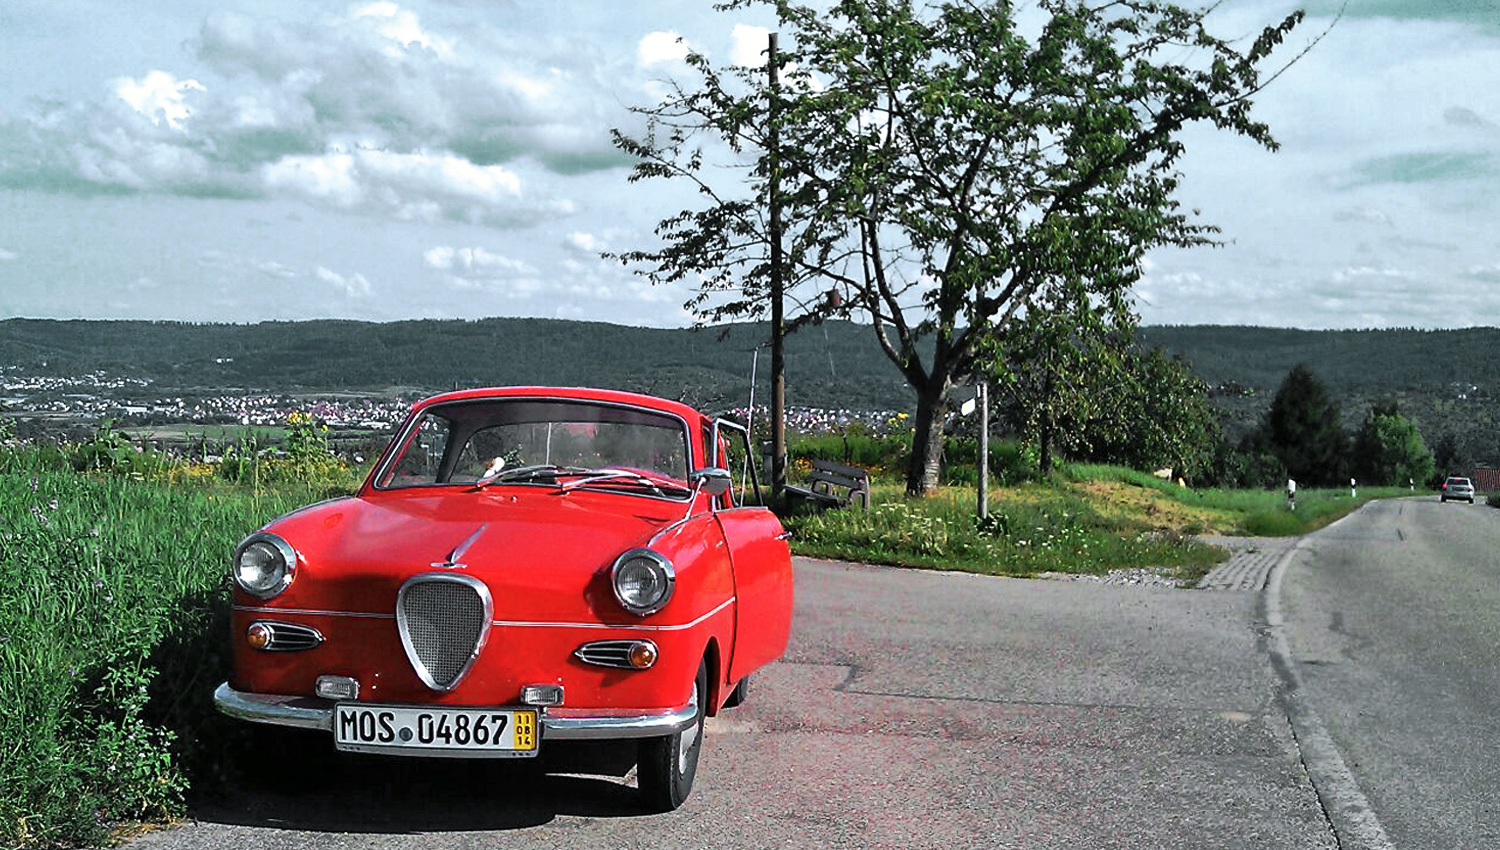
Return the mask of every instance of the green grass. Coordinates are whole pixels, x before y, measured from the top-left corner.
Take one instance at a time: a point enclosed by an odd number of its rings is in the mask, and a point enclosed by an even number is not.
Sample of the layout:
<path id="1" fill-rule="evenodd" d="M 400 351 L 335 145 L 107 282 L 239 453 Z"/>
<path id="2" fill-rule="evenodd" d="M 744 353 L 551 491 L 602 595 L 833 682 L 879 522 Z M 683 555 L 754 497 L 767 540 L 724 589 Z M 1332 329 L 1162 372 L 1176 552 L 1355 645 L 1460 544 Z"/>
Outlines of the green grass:
<path id="1" fill-rule="evenodd" d="M 36 451 L 0 452 L 0 847 L 92 846 L 105 842 L 116 823 L 169 818 L 179 813 L 194 772 L 215 761 L 213 750 L 222 740 L 210 702 L 212 689 L 227 671 L 227 557 L 237 540 L 269 519 L 322 494 L 286 485 L 275 491 L 230 486 L 212 478 L 176 483 L 77 473 Z"/>
<path id="2" fill-rule="evenodd" d="M 1293 513 L 1282 493 L 1267 491 L 1192 490 L 1147 474 L 1117 467 L 1074 465 L 1062 468 L 1050 482 L 1024 484 L 991 490 L 991 521 L 981 524 L 976 517 L 977 495 L 972 488 L 946 487 L 924 500 L 907 499 L 900 485 L 888 481 L 874 485 L 871 511 L 843 510 L 788 517 L 794 551 L 804 555 L 873 563 L 1018 576 L 1052 572 L 1098 574 L 1126 567 L 1162 567 L 1184 581 L 1200 577 L 1227 557 L 1225 550 L 1198 541 L 1201 535 L 1258 536 L 1294 536 L 1318 529 L 1372 499 L 1411 495 L 1405 488 L 1367 488 L 1352 499 L 1348 490 L 1302 490 Z"/>
<path id="3" fill-rule="evenodd" d="M 1299 489 L 1295 511 L 1290 510 L 1284 493 L 1280 491 L 1248 490 L 1193 489 L 1182 487 L 1149 474 L 1117 467 L 1078 464 L 1066 467 L 1061 475 L 1072 482 L 1093 481 L 1113 481 L 1145 491 L 1176 504 L 1215 513 L 1223 518 L 1221 532 L 1242 536 L 1294 536 L 1317 530 L 1344 516 L 1373 499 L 1410 497 L 1413 493 L 1409 488 L 1389 487 L 1358 487 L 1352 497 L 1349 488 Z"/>
<path id="4" fill-rule="evenodd" d="M 896 485 L 875 486 L 871 510 L 840 510 L 787 518 L 794 549 L 798 554 L 854 561 L 1027 577 L 1045 572 L 1102 573 L 1121 568 L 1142 566 L 1169 567 L 1184 579 L 1200 575 L 1227 556 L 1223 551 L 1200 543 L 1173 530 L 1153 528 L 1149 523 L 1104 514 L 1082 493 L 1068 486 L 1033 484 L 993 493 L 988 522 L 977 522 L 974 491 L 948 487 L 923 500 L 907 500 Z"/>

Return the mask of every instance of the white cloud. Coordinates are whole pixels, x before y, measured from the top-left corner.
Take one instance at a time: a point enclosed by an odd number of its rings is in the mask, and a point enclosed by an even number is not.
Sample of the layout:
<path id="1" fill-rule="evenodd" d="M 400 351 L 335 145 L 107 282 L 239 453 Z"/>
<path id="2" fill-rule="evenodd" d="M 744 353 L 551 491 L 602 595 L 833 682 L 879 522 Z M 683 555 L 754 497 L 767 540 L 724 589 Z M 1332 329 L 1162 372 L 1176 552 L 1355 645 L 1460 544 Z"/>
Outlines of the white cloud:
<path id="1" fill-rule="evenodd" d="M 1472 266 L 1464 270 L 1464 276 L 1474 280 L 1490 284 L 1500 284 L 1500 263 L 1484 266 Z"/>
<path id="2" fill-rule="evenodd" d="M 690 51 L 689 46 L 676 31 L 658 31 L 649 33 L 640 40 L 637 47 L 637 63 L 644 67 L 680 61 L 686 58 Z"/>
<path id="3" fill-rule="evenodd" d="M 447 271 L 458 271 L 491 275 L 514 273 L 524 273 L 531 274 L 536 272 L 528 264 L 493 253 L 481 247 L 471 247 L 457 248 L 450 246 L 439 246 L 428 250 L 423 255 L 425 263 L 431 268 Z"/>
<path id="4" fill-rule="evenodd" d="M 195 79 L 179 80 L 166 71 L 154 70 L 141 79 L 121 78 L 113 81 L 114 93 L 135 110 L 149 119 L 153 125 L 165 125 L 175 130 L 182 130 L 182 123 L 193 113 L 187 102 L 187 94 L 194 91 L 203 92 L 207 90 Z"/>
<path id="5" fill-rule="evenodd" d="M 608 249 L 602 238 L 590 233 L 576 231 L 567 234 L 564 240 L 565 247 L 572 251 L 583 254 L 596 255 Z"/>
<path id="6" fill-rule="evenodd" d="M 736 24 L 731 32 L 732 44 L 730 55 L 730 60 L 733 64 L 746 67 L 765 67 L 767 60 L 767 53 L 770 30 L 764 27 L 746 24 Z"/>
<path id="7" fill-rule="evenodd" d="M 379 213 L 403 220 L 436 221 L 445 219 L 481 223 L 495 223 L 530 215 L 564 214 L 568 209 L 565 202 L 527 206 L 522 203 L 521 180 L 516 173 L 500 165 L 480 166 L 449 152 L 431 153 L 404 153 L 360 148 L 313 155 L 288 156 L 260 168 L 261 182 L 268 192 L 302 199 L 341 210 Z"/>
<path id="8" fill-rule="evenodd" d="M 18 253 L 5 249 L 0 249 L 0 261 L 10 261 L 19 259 L 21 257 Z"/>
<path id="9" fill-rule="evenodd" d="M 373 293 L 373 288 L 370 282 L 361 274 L 344 275 L 320 266 L 315 270 L 315 274 L 318 279 L 351 298 L 369 298 Z"/>
<path id="10" fill-rule="evenodd" d="M 353 10 L 351 17 L 357 21 L 363 20 L 373 23 L 377 34 L 392 41 L 394 45 L 387 49 L 387 55 L 397 55 L 391 51 L 415 46 L 435 51 L 440 55 L 450 55 L 452 51 L 452 41 L 434 36 L 423 30 L 416 14 L 402 9 L 394 2 L 376 2 Z"/>

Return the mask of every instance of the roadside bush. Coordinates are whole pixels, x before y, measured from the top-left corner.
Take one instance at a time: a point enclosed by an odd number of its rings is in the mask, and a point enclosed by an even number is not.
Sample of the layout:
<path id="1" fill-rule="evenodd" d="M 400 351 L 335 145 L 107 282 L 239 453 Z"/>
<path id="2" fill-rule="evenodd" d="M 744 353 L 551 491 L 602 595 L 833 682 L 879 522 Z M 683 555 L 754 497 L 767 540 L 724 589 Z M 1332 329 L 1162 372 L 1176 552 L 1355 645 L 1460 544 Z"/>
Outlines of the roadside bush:
<path id="1" fill-rule="evenodd" d="M 898 437 L 873 435 L 855 427 L 839 433 L 797 437 L 788 441 L 788 454 L 794 465 L 797 460 L 809 461 L 816 459 L 858 466 L 877 476 L 903 474 L 910 448 L 909 439 Z"/>
<path id="2" fill-rule="evenodd" d="M 989 447 L 989 470 L 992 486 L 1008 486 L 1041 479 L 1038 453 L 1035 447 L 1015 440 L 992 440 Z M 945 484 L 977 486 L 979 445 L 978 438 L 958 438 L 946 440 L 943 455 L 943 477 Z"/>
<path id="3" fill-rule="evenodd" d="M 306 413 L 291 413 L 286 420 L 286 434 L 279 446 L 273 448 L 265 438 L 253 435 L 229 446 L 218 465 L 218 472 L 221 477 L 236 484 L 258 487 L 269 484 L 307 485 L 325 496 L 352 492 L 358 485 L 357 475 L 344 460 L 331 450 L 327 426 Z"/>
<path id="4" fill-rule="evenodd" d="M 99 472 L 143 478 L 159 476 L 170 462 L 159 454 L 137 446 L 115 428 L 116 422 L 112 419 L 105 419 L 100 422 L 91 438 L 85 441 L 69 447 L 65 451 L 73 468 L 78 471 Z"/>

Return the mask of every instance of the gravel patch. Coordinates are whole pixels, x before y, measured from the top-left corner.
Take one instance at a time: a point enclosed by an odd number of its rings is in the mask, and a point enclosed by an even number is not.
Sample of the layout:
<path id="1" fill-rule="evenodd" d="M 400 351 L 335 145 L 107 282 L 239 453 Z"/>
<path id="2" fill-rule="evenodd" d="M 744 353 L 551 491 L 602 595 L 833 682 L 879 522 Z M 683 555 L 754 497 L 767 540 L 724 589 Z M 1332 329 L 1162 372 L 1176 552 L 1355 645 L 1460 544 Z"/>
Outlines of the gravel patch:
<path id="1" fill-rule="evenodd" d="M 1108 585 L 1139 586 L 1173 588 L 1192 587 L 1194 582 L 1177 579 L 1173 577 L 1171 568 L 1160 567 L 1158 568 L 1134 568 L 1115 570 L 1101 575 L 1052 572 L 1039 574 L 1038 578 L 1052 580 L 1095 583 Z"/>

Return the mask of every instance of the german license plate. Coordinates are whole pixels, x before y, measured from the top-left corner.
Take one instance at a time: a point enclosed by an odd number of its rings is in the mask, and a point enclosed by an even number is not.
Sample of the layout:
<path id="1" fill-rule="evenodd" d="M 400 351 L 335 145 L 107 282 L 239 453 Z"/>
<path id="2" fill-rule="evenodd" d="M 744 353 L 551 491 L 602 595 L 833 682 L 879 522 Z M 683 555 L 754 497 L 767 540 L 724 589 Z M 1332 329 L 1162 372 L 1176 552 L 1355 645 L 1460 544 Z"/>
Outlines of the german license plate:
<path id="1" fill-rule="evenodd" d="M 380 752 L 413 755 L 472 757 L 529 757 L 538 754 L 538 715 L 533 709 L 449 708 L 339 703 L 335 709 L 333 730 L 336 749 L 357 752 Z"/>

